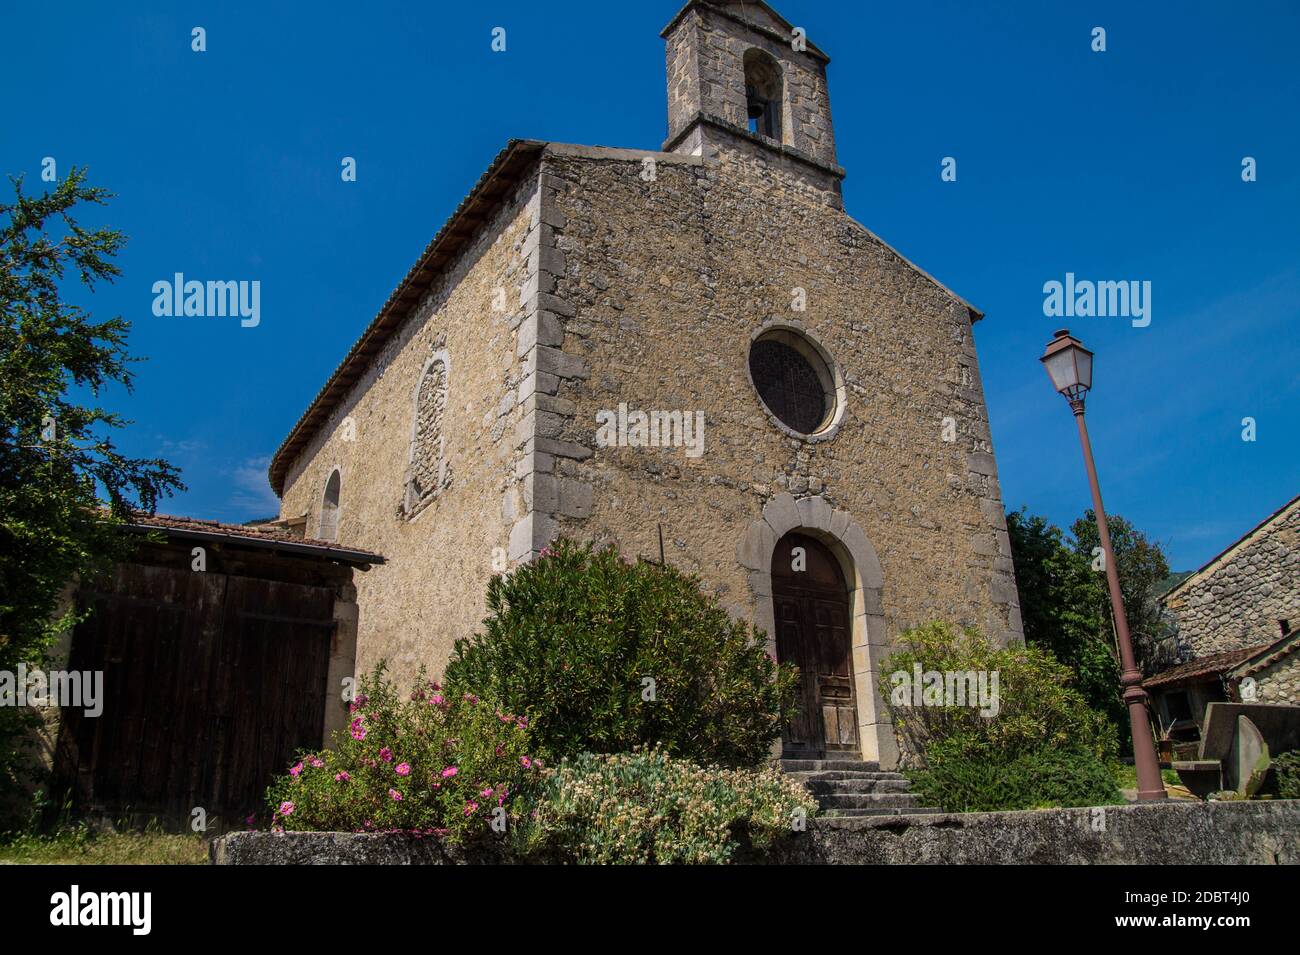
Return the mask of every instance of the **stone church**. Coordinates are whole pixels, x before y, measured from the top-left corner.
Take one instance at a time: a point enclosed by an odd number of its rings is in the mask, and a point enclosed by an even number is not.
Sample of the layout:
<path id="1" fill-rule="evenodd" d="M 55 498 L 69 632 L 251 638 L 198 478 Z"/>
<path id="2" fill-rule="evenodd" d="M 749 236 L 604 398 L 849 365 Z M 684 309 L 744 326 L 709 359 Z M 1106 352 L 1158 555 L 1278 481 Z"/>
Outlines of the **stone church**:
<path id="1" fill-rule="evenodd" d="M 975 626 L 1002 642 L 1021 639 L 1016 587 L 973 335 L 981 314 L 844 212 L 824 53 L 765 3 L 689 0 L 665 27 L 669 132 L 659 152 L 511 139 L 427 247 L 320 391 L 272 459 L 270 481 L 283 502 L 279 522 L 303 535 L 382 555 L 386 562 L 357 576 L 357 672 L 385 657 L 401 679 L 422 663 L 439 672 L 457 639 L 479 628 L 489 576 L 535 558 L 556 535 L 615 544 L 628 557 L 660 558 L 697 575 L 730 612 L 767 632 L 772 653 L 801 667 L 800 714 L 783 742 L 790 755 L 860 754 L 888 766 L 896 760 L 894 736 L 873 690 L 874 673 L 901 629 L 936 618 Z"/>

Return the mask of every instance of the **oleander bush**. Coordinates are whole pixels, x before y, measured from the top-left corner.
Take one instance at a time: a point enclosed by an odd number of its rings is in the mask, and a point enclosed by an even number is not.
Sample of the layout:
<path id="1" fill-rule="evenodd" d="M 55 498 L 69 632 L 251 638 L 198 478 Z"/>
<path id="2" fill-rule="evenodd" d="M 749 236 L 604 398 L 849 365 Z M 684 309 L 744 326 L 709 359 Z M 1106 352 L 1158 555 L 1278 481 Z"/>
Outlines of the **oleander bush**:
<path id="1" fill-rule="evenodd" d="M 484 633 L 457 641 L 445 680 L 458 693 L 473 693 L 508 712 L 526 714 L 534 720 L 534 737 L 540 754 L 552 759 L 595 753 L 627 753 L 637 747 L 659 746 L 664 753 L 705 765 L 754 766 L 764 761 L 783 724 L 793 713 L 796 672 L 790 665 L 779 665 L 766 653 L 763 635 L 730 618 L 713 597 L 702 592 L 699 579 L 662 564 L 624 561 L 613 548 L 598 549 L 561 540 L 535 561 L 489 583 Z"/>
<path id="2" fill-rule="evenodd" d="M 289 830 L 434 832 L 454 842 L 493 831 L 502 832 L 518 821 L 518 795 L 540 781 L 541 765 L 533 756 L 527 719 L 501 711 L 469 694 L 453 696 L 421 674 L 409 696 L 402 697 L 387 678 L 382 663 L 360 681 L 348 729 L 335 734 L 332 750 L 301 753 L 295 764 L 267 790 L 273 828 Z"/>
<path id="3" fill-rule="evenodd" d="M 589 864 L 720 864 L 729 862 L 743 843 L 761 849 L 798 830 L 816 813 L 816 803 L 802 785 L 774 769 L 744 770 L 700 766 L 671 756 L 661 749 L 653 748 L 622 754 L 585 754 L 546 771 L 535 808 L 522 831 L 521 852 Z"/>

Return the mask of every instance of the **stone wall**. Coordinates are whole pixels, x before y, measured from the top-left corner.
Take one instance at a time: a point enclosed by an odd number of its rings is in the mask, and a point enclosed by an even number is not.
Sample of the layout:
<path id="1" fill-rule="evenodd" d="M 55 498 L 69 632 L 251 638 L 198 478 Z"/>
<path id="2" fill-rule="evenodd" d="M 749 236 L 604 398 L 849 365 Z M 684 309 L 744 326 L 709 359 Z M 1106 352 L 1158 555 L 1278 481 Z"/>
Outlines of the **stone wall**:
<path id="1" fill-rule="evenodd" d="M 528 241 L 540 225 L 535 174 L 517 187 L 441 280 L 433 286 L 289 470 L 281 510 L 282 519 L 308 514 L 307 536 L 315 534 L 325 482 L 336 466 L 342 475 L 337 541 L 383 555 L 388 562 L 356 577 L 359 606 L 358 673 L 386 657 L 396 678 L 405 682 L 422 663 L 438 674 L 447 662 L 455 638 L 471 634 L 483 619 L 486 582 L 494 571 L 505 570 L 511 530 L 524 507 L 512 490 L 520 454 L 514 440 L 523 411 L 518 398 L 525 365 L 517 354 L 517 340 L 526 315 L 519 296 L 534 270 L 529 259 Z M 433 456 L 413 471 L 417 390 L 434 357 L 445 359 L 446 397 L 438 410 L 440 447 L 419 450 Z M 408 484 L 414 476 L 420 493 L 408 496 Z"/>
<path id="2" fill-rule="evenodd" d="M 737 556 L 737 543 L 779 494 L 821 499 L 830 511 L 844 511 L 862 527 L 883 564 L 884 610 L 889 633 L 936 618 L 977 626 L 996 639 L 1018 639 L 1021 629 L 1009 549 L 968 307 L 835 207 L 834 197 L 804 181 L 769 151 L 741 144 L 704 163 L 662 156 L 650 182 L 642 159 L 598 150 L 546 151 L 542 189 L 563 220 L 553 239 L 564 259 L 552 295 L 563 311 L 561 352 L 569 375 L 551 378 L 565 413 L 538 417 L 538 444 L 556 448 L 555 476 L 592 490 L 580 514 L 553 513 L 554 529 L 583 538 L 614 542 L 628 555 L 657 556 L 660 525 L 669 562 L 702 575 L 708 587 L 738 616 L 753 619 L 762 600 Z M 842 372 L 846 402 L 835 434 L 807 442 L 785 433 L 764 409 L 748 377 L 748 353 L 753 333 L 775 321 L 801 330 L 821 343 Z M 704 411 L 706 426 L 705 453 L 692 459 L 680 448 L 596 447 L 597 415 L 623 403 L 630 409 Z M 807 290 L 806 311 L 791 309 L 795 287 Z M 952 418 L 956 440 L 943 441 L 944 418 Z"/>
<path id="3" fill-rule="evenodd" d="M 1255 702 L 1300 705 L 1300 653 L 1293 641 L 1288 653 L 1275 655 L 1262 661 L 1263 665 L 1249 671 L 1249 676 L 1256 680 L 1256 693 Z"/>
<path id="4" fill-rule="evenodd" d="M 701 117 L 735 131 L 747 131 L 748 121 L 743 57 L 751 49 L 760 49 L 778 65 L 782 81 L 782 144 L 828 167 L 837 163 L 824 56 L 811 51 L 794 51 L 790 34 L 773 21 L 763 19 L 761 8 L 748 9 L 749 21 L 741 24 L 735 17 L 742 9 L 733 5 L 733 14 L 697 4 L 666 30 L 669 132 L 667 149 L 675 152 L 676 142 Z"/>
<path id="5" fill-rule="evenodd" d="M 853 600 L 853 657 L 863 755 L 893 765 L 893 732 L 873 716 L 875 671 L 899 630 L 937 618 L 977 627 L 1001 642 L 1021 639 L 1018 599 L 973 339 L 970 308 L 839 210 L 837 194 L 805 176 L 800 162 L 742 140 L 705 157 L 551 145 L 544 152 L 540 182 L 542 230 L 535 329 L 518 340 L 526 356 L 519 484 L 528 511 L 511 536 L 511 561 L 528 559 L 557 534 L 617 545 L 626 556 L 658 557 L 660 528 L 668 561 L 699 576 L 731 614 L 773 634 L 769 553 L 785 529 L 809 528 L 841 553 Z M 756 335 L 777 327 L 813 339 L 836 368 L 838 408 L 832 426 L 810 437 L 795 436 L 764 407 L 749 377 L 748 352 Z M 704 450 L 696 457 L 679 447 L 600 446 L 598 424 L 619 409 L 705 418 Z M 806 308 L 795 310 L 796 289 L 806 294 Z"/>
<path id="6" fill-rule="evenodd" d="M 924 815 L 812 821 L 806 832 L 791 835 L 770 852 L 741 851 L 735 861 L 748 864 L 951 864 L 955 865 L 1056 864 L 1263 865 L 1300 864 L 1300 800 L 1260 802 L 1191 802 L 954 815 Z M 525 860 L 514 858 L 503 839 L 466 849 L 448 846 L 436 839 L 399 835 L 249 832 L 229 834 L 211 843 L 212 863 L 228 865 L 451 864 L 506 864 Z"/>
<path id="7" fill-rule="evenodd" d="M 1164 599 L 1177 622 L 1180 638 L 1191 646 L 1195 656 L 1265 644 L 1282 636 L 1278 620 L 1288 620 L 1293 627 L 1300 626 L 1300 498 L 1281 510 L 1261 528 L 1181 584 Z"/>

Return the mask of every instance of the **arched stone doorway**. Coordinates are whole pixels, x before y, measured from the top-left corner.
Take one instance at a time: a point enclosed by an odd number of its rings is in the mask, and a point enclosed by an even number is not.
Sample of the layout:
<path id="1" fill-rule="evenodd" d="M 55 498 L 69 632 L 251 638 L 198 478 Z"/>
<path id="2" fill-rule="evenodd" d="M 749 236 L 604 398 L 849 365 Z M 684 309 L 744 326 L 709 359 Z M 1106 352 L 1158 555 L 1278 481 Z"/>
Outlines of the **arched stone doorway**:
<path id="1" fill-rule="evenodd" d="M 859 757 L 860 749 L 851 647 L 850 594 L 838 561 L 830 549 L 811 536 L 792 531 L 778 541 L 772 558 L 772 586 L 778 662 L 794 664 L 800 670 L 796 715 L 783 732 L 783 755 L 796 758 Z"/>
<path id="2" fill-rule="evenodd" d="M 859 750 L 864 760 L 877 761 L 884 770 L 897 766 L 898 752 L 894 728 L 876 693 L 877 665 L 889 654 L 882 594 L 885 579 L 875 549 L 851 514 L 832 507 L 821 495 L 797 500 L 784 491 L 765 503 L 761 517 L 748 525 L 737 545 L 737 560 L 748 572 L 753 626 L 767 634 L 768 653 L 778 657 L 773 571 L 777 543 L 793 531 L 816 540 L 835 557 L 848 593 L 850 646 Z"/>

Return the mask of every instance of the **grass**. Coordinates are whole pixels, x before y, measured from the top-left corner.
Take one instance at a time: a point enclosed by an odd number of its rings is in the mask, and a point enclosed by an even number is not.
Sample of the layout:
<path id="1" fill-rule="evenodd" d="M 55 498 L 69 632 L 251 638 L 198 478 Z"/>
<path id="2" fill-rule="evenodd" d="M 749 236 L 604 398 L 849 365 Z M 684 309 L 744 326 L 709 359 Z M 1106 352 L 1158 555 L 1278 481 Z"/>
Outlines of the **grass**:
<path id="1" fill-rule="evenodd" d="M 202 865 L 208 862 L 207 844 L 201 836 L 190 834 L 174 834 L 153 830 L 138 832 L 96 832 L 84 826 L 75 826 L 48 835 L 18 834 L 0 835 L 0 863 L 25 864 L 122 865 Z"/>
<path id="2" fill-rule="evenodd" d="M 1137 790 L 1136 766 L 1118 762 L 1113 765 L 1112 770 L 1118 786 L 1122 789 Z M 1166 786 L 1182 786 L 1175 770 L 1170 769 L 1163 769 L 1161 772 L 1162 778 Z"/>

